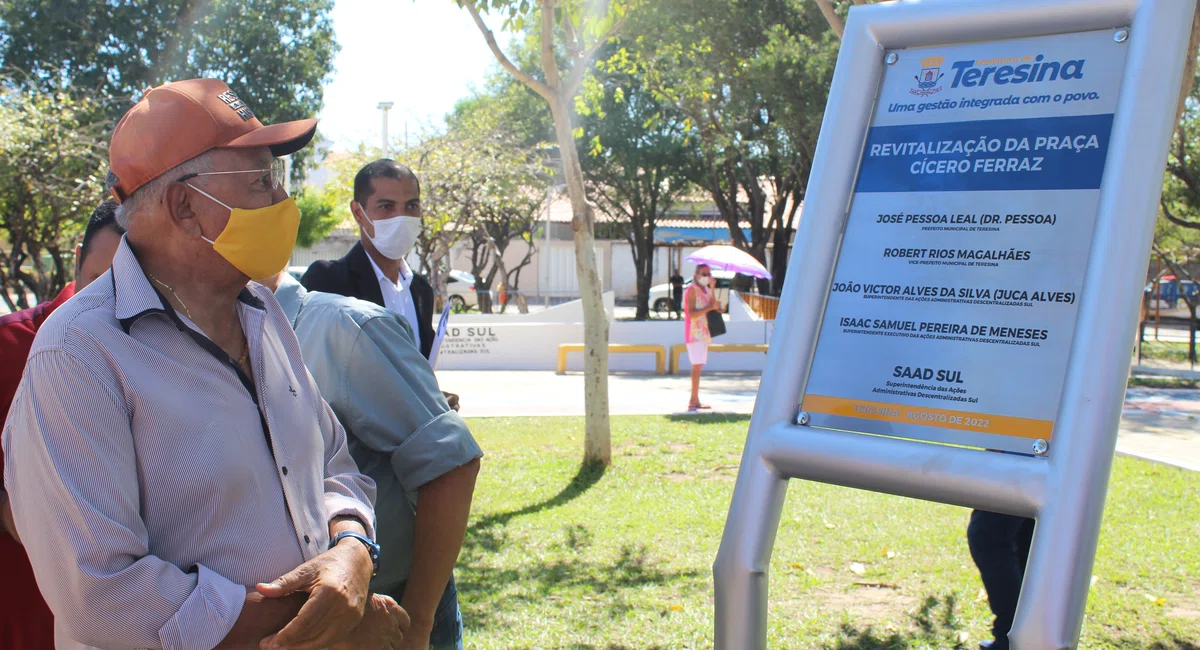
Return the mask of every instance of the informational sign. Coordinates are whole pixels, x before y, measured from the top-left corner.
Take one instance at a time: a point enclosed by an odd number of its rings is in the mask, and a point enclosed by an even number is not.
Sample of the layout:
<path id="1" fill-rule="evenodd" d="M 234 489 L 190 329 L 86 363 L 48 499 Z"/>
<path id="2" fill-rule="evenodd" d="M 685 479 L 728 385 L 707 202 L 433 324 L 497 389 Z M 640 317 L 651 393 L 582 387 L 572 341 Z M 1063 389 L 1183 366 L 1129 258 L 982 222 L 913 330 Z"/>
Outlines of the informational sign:
<path id="1" fill-rule="evenodd" d="M 443 343 L 447 332 L 448 321 L 453 305 L 452 301 L 447 302 L 439 320 L 431 350 L 429 361 L 431 368 L 436 369 L 437 361 Z"/>
<path id="2" fill-rule="evenodd" d="M 492 355 L 501 342 L 500 332 L 504 329 L 495 326 L 479 325 L 449 327 L 445 333 L 445 355 L 452 357 L 458 357 L 470 355 Z"/>
<path id="3" fill-rule="evenodd" d="M 1050 440 L 1062 391 L 1099 200 L 1099 196 L 1127 47 L 1110 30 L 904 50 L 889 53 L 851 204 L 833 282 L 801 408 L 816 426 L 1029 453 L 1031 440 Z"/>

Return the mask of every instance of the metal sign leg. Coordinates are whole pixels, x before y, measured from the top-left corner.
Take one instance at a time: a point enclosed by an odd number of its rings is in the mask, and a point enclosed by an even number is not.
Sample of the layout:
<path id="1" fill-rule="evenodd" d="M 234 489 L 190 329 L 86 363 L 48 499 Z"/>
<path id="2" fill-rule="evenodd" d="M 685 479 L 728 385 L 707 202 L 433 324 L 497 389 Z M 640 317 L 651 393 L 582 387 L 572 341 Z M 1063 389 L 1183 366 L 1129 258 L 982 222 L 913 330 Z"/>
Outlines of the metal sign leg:
<path id="1" fill-rule="evenodd" d="M 726 524 L 725 534 L 713 568 L 715 581 L 722 587 L 716 590 L 716 648 L 766 648 L 768 598 L 768 570 L 776 532 L 786 497 L 787 479 L 780 476 L 759 456 L 748 453 L 743 461 L 733 502 Z"/>

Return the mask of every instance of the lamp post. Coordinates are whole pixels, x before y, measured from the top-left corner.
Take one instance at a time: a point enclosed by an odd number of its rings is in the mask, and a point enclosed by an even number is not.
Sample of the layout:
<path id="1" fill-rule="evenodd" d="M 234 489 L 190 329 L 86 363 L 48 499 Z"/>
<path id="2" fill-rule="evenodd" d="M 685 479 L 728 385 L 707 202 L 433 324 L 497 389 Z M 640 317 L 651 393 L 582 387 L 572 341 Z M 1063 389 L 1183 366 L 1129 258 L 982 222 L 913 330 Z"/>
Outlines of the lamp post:
<path id="1" fill-rule="evenodd" d="M 381 148 L 383 156 L 387 157 L 390 150 L 388 132 L 388 111 L 394 106 L 394 102 L 387 101 L 378 103 L 378 107 L 382 112 L 382 143 Z"/>

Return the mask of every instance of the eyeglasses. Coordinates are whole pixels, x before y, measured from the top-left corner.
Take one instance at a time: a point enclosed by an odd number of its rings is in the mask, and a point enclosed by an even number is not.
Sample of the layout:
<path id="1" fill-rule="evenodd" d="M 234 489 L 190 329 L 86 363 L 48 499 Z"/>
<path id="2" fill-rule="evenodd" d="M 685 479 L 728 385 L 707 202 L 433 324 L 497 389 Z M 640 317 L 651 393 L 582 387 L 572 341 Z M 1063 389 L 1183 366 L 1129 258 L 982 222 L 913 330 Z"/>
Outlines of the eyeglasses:
<path id="1" fill-rule="evenodd" d="M 207 172 L 195 173 L 184 175 L 176 181 L 181 182 L 195 177 L 221 175 L 244 174 L 258 173 L 259 174 L 269 174 L 270 189 L 276 190 L 284 186 L 286 171 L 284 161 L 278 157 L 272 160 L 270 169 L 241 170 L 235 171 Z"/>

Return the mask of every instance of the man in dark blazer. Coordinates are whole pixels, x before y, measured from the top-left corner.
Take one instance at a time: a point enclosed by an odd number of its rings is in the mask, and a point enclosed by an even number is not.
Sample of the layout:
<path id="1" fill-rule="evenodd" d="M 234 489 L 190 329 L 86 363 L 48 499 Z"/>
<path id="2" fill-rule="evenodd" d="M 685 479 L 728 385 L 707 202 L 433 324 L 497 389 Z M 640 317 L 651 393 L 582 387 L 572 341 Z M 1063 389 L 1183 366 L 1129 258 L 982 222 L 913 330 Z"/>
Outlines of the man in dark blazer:
<path id="1" fill-rule="evenodd" d="M 375 303 L 406 318 L 419 339 L 421 353 L 429 359 L 435 334 L 433 329 L 434 293 L 428 279 L 412 270 L 404 259 L 412 249 L 421 230 L 422 213 L 419 180 L 408 167 L 389 159 L 381 159 L 368 164 L 357 173 L 354 183 L 354 198 L 349 207 L 360 228 L 360 240 L 343 258 L 312 263 L 300 281 L 307 290 L 344 295 Z"/>

